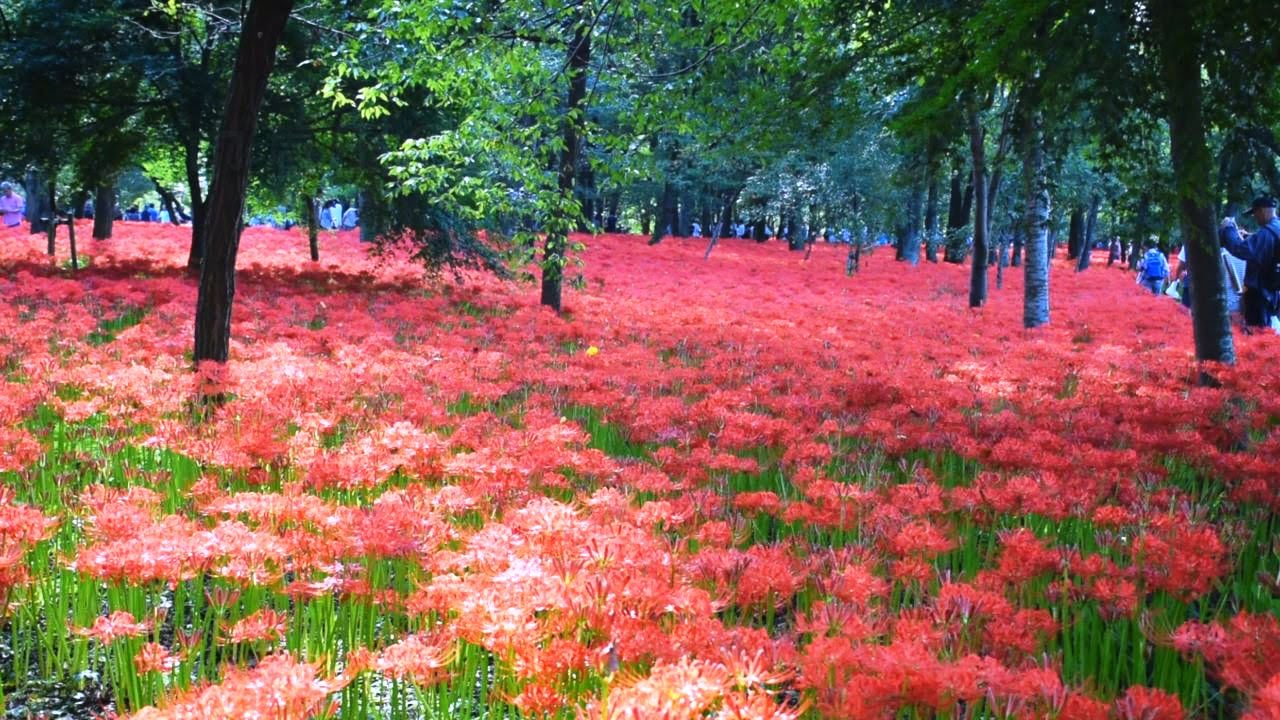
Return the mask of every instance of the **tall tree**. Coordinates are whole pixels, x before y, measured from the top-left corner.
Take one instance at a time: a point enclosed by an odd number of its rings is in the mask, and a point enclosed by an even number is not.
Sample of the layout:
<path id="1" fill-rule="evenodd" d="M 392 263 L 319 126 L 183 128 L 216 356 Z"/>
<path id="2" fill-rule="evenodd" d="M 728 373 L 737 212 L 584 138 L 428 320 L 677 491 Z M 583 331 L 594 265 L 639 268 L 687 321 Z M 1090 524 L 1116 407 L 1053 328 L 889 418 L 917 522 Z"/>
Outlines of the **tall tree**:
<path id="1" fill-rule="evenodd" d="M 587 72 L 591 57 L 592 18 L 580 6 L 572 24 L 573 40 L 568 44 L 566 64 L 569 82 L 563 125 L 563 143 L 558 172 L 558 186 L 560 193 L 560 202 L 570 206 L 555 214 L 546 235 L 542 265 L 541 304 L 559 313 L 562 305 L 562 285 L 565 256 L 568 245 L 568 233 L 578 213 L 574 196 L 574 186 L 580 146 L 580 128 L 583 121 L 587 91 Z"/>
<path id="2" fill-rule="evenodd" d="M 1026 250 L 1023 323 L 1025 328 L 1034 328 L 1050 322 L 1049 270 L 1047 243 L 1050 198 L 1045 175 L 1043 143 L 1043 125 L 1038 111 L 1027 110 L 1024 114 L 1026 118 L 1023 142 L 1023 156 L 1024 184 L 1026 195 L 1026 214 L 1025 218 Z"/>
<path id="3" fill-rule="evenodd" d="M 985 304 L 987 296 L 988 250 L 988 203 L 985 148 L 986 132 L 982 124 L 980 111 L 976 107 L 970 110 L 969 118 L 974 196 L 973 257 L 971 271 L 969 302 L 969 307 L 980 307 Z"/>
<path id="4" fill-rule="evenodd" d="M 293 7 L 293 0 L 252 0 L 241 29 L 237 56 L 214 156 L 214 174 L 208 202 L 205 232 L 206 250 L 201 272 L 196 311 L 194 357 L 196 363 L 207 360 L 224 363 L 228 360 L 232 306 L 235 292 L 235 268 L 250 170 L 250 153 L 261 105 L 276 58 L 276 51 Z"/>
<path id="5" fill-rule="evenodd" d="M 1152 4 L 1149 9 L 1165 88 L 1165 111 L 1169 124 L 1172 161 L 1178 196 L 1179 217 L 1190 273 L 1196 279 L 1192 284 L 1193 332 L 1197 359 L 1234 364 L 1235 354 L 1228 313 L 1225 275 L 1220 258 L 1220 243 L 1217 235 L 1212 186 L 1213 161 L 1206 139 L 1202 84 L 1203 63 L 1201 55 L 1204 40 L 1197 14 L 1199 3 L 1194 0 L 1166 0 Z"/>

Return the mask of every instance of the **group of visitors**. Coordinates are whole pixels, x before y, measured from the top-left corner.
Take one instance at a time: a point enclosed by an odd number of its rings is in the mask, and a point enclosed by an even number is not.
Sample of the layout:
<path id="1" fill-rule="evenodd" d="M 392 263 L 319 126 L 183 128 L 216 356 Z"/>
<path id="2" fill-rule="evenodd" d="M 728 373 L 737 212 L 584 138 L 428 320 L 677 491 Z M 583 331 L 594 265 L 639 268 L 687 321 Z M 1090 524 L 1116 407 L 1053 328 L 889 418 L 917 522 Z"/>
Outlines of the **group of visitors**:
<path id="1" fill-rule="evenodd" d="M 359 213 L 354 202 L 344 209 L 342 201 L 338 199 L 331 199 L 324 202 L 319 211 L 319 224 L 321 228 L 332 230 L 348 230 L 355 229 L 359 224 Z"/>
<path id="2" fill-rule="evenodd" d="M 1239 306 L 1246 328 L 1270 327 L 1280 334 L 1280 222 L 1277 218 L 1277 199 L 1265 195 L 1254 199 L 1248 211 L 1257 225 L 1257 231 L 1250 233 L 1240 230 L 1233 216 L 1225 217 L 1219 229 L 1219 238 L 1223 253 L 1223 260 L 1233 291 L 1239 292 Z M 1169 259 L 1159 248 L 1157 239 L 1153 237 L 1144 244 L 1145 251 L 1137 263 L 1137 282 L 1157 295 L 1164 293 L 1171 274 Z M 1191 307 L 1192 279 L 1184 246 L 1178 254 L 1179 266 L 1176 287 L 1170 290 L 1187 308 Z M 1244 262 L 1243 277 L 1236 277 L 1235 264 Z M 1118 255 L 1118 239 L 1112 243 L 1112 255 Z"/>

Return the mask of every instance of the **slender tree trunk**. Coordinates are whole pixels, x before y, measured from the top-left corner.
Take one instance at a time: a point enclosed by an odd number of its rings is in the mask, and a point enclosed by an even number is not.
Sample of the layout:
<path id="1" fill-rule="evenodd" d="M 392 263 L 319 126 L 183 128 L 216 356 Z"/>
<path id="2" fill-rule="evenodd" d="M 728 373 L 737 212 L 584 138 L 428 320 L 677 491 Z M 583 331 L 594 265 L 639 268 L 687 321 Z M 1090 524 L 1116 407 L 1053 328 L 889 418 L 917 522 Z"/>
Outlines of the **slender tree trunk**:
<path id="1" fill-rule="evenodd" d="M 581 17 L 576 22 L 573 38 L 568 48 L 567 68 L 569 87 L 563 131 L 564 144 L 561 153 L 558 182 L 562 203 L 573 200 L 575 174 L 580 143 L 579 132 L 585 111 L 588 66 L 591 54 L 591 24 Z M 562 282 L 567 250 L 567 230 L 570 226 L 570 217 L 556 218 L 555 226 L 548 229 L 543 258 L 541 303 L 559 313 L 562 307 Z M 562 212 L 568 210 L 562 206 Z"/>
<path id="2" fill-rule="evenodd" d="M 605 230 L 609 233 L 615 233 L 619 232 L 618 223 L 618 215 L 621 192 L 614 192 L 609 195 L 607 205 L 605 221 Z"/>
<path id="3" fill-rule="evenodd" d="M 80 189 L 75 192 L 72 199 L 72 204 L 71 211 L 75 219 L 84 219 L 84 213 L 85 205 L 90 196 L 90 192 L 86 189 Z"/>
<path id="4" fill-rule="evenodd" d="M 596 212 L 596 204 L 594 182 L 594 174 L 589 163 L 586 163 L 579 173 L 582 179 L 581 186 L 583 191 L 581 200 L 582 206 L 582 211 L 576 221 L 577 230 L 581 233 L 586 233 L 590 231 Z"/>
<path id="5" fill-rule="evenodd" d="M 78 254 L 75 230 L 75 218 L 74 213 L 69 213 L 66 219 L 66 223 L 68 227 L 68 239 L 70 259 L 70 263 L 72 270 L 78 270 Z"/>
<path id="6" fill-rule="evenodd" d="M 104 240 L 112 237 L 115 208 L 115 187 L 111 184 L 99 184 L 96 189 L 94 204 L 95 208 L 92 233 L 93 239 Z"/>
<path id="7" fill-rule="evenodd" d="M 161 197 L 162 203 L 169 214 L 171 223 L 175 225 L 180 225 L 181 221 L 178 212 L 177 197 L 157 179 L 153 177 L 151 179 L 158 195 Z"/>
<path id="8" fill-rule="evenodd" d="M 191 240 L 187 265 L 189 270 L 196 271 L 200 269 L 205 253 L 205 200 L 201 186 L 200 167 L 199 136 L 189 134 L 184 143 L 184 160 L 191 210 Z M 194 131 L 198 133 L 198 125 Z M 188 133 L 194 132 L 191 128 Z"/>
<path id="9" fill-rule="evenodd" d="M 1096 223 L 1101 201 L 1100 196 L 1092 195 L 1085 223 L 1082 249 L 1077 267 L 1077 273 L 1089 269 L 1095 238 Z"/>
<path id="10" fill-rule="evenodd" d="M 969 224 L 969 211 L 972 203 L 973 191 L 971 175 L 966 182 L 963 176 L 964 163 L 962 158 L 957 154 L 953 162 L 953 172 L 951 180 L 948 218 L 944 252 L 944 260 L 949 263 L 962 264 L 967 256 L 967 249 L 963 241 L 963 229 Z"/>
<path id="11" fill-rule="evenodd" d="M 1069 230 L 1067 250 L 1067 260 L 1074 260 L 1078 258 L 1084 234 L 1084 211 L 1078 207 L 1073 207 L 1069 217 Z"/>
<path id="12" fill-rule="evenodd" d="M 1217 235 L 1211 184 L 1213 161 L 1207 142 L 1203 111 L 1202 64 L 1200 53 L 1203 38 L 1197 23 L 1197 0 L 1163 0 L 1149 5 L 1166 95 L 1166 109 L 1169 125 L 1174 182 L 1178 195 L 1179 218 L 1192 281 L 1192 322 L 1196 355 L 1199 360 L 1234 364 L 1236 358 L 1228 313 L 1226 280 L 1220 257 L 1220 242 Z"/>
<path id="13" fill-rule="evenodd" d="M 1050 208 L 1050 200 L 1044 166 L 1043 135 L 1041 119 L 1038 113 L 1029 113 L 1026 123 L 1024 158 L 1024 169 L 1026 200 L 1025 230 L 1026 234 L 1026 255 L 1024 291 L 1024 328 L 1034 328 L 1047 324 L 1050 319 L 1049 288 L 1048 224 Z"/>
<path id="14" fill-rule="evenodd" d="M 930 166 L 925 215 L 925 230 L 926 260 L 931 263 L 938 263 L 937 249 L 939 238 L 938 222 L 939 218 L 939 182 L 936 168 Z"/>
<path id="15" fill-rule="evenodd" d="M 1020 267 L 1022 264 L 1022 258 L 1024 245 L 1024 241 L 1021 232 L 1015 231 L 1012 243 L 1012 249 L 1010 263 L 1010 267 Z"/>
<path id="16" fill-rule="evenodd" d="M 671 218 L 675 211 L 675 186 L 669 181 L 665 181 L 659 200 L 653 229 L 649 244 L 656 245 L 668 234 L 673 231 L 671 224 Z"/>
<path id="17" fill-rule="evenodd" d="M 973 254 L 969 301 L 970 307 L 982 307 L 987 299 L 988 258 L 986 173 L 985 162 L 985 131 L 982 126 L 979 112 L 975 109 L 970 113 L 969 124 L 970 143 L 973 160 L 973 187 L 974 209 Z"/>
<path id="18" fill-rule="evenodd" d="M 996 286 L 997 290 L 1003 290 L 1004 270 L 1007 265 L 1007 258 L 1008 254 L 1007 247 L 1007 243 L 1003 237 L 996 243 L 995 261 L 996 273 Z"/>
<path id="19" fill-rule="evenodd" d="M 949 202 L 947 223 L 948 229 L 954 229 L 965 226 L 967 219 L 963 213 L 963 179 L 962 175 L 963 167 L 961 158 L 957 155 L 954 159 L 950 181 Z"/>
<path id="20" fill-rule="evenodd" d="M 58 212 L 56 196 L 56 184 L 51 178 L 48 183 L 47 192 L 48 219 L 47 226 L 47 252 L 49 256 L 55 256 L 55 249 L 56 229 L 58 225 Z"/>
<path id="21" fill-rule="evenodd" d="M 306 225 L 310 255 L 311 262 L 319 262 L 318 230 L 317 205 L 317 200 L 315 196 L 311 195 L 304 195 L 302 199 L 303 206 L 306 210 Z"/>
<path id="22" fill-rule="evenodd" d="M 25 211 L 29 224 L 29 234 L 47 233 L 48 228 L 45 218 L 50 216 L 47 206 L 47 196 L 45 192 L 45 182 L 43 174 L 38 170 L 28 170 L 25 180 L 24 187 L 26 198 L 26 206 Z"/>
<path id="23" fill-rule="evenodd" d="M 913 266 L 918 265 L 920 260 L 920 230 L 923 220 L 924 188 L 917 185 L 912 187 L 908 197 L 907 220 L 907 225 L 902 248 L 902 259 Z"/>
<path id="24" fill-rule="evenodd" d="M 243 23 L 236 60 L 215 152 L 213 182 L 209 193 L 204 240 L 206 244 L 197 300 L 193 357 L 196 363 L 208 360 L 224 363 L 228 360 L 232 309 L 235 291 L 235 269 L 250 168 L 250 153 L 259 113 L 280 40 L 293 7 L 293 0 L 252 0 Z"/>

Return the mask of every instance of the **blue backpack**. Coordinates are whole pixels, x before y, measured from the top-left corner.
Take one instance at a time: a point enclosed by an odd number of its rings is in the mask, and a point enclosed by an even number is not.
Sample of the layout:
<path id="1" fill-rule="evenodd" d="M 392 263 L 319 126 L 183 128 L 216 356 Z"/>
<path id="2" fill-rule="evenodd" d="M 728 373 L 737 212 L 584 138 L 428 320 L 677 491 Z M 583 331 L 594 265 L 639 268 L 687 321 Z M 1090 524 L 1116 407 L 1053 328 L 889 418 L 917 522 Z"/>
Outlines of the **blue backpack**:
<path id="1" fill-rule="evenodd" d="M 1165 279 L 1167 272 L 1163 258 L 1158 251 L 1148 251 L 1144 259 L 1143 273 L 1145 279 L 1149 280 L 1160 279 Z"/>

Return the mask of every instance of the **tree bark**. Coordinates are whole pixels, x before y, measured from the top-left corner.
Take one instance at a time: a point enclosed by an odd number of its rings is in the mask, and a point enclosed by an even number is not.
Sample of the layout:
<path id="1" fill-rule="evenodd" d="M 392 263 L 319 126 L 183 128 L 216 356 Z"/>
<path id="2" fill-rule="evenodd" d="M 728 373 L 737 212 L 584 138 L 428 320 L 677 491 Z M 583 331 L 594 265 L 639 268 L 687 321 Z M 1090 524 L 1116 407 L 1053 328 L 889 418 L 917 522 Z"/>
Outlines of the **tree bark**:
<path id="1" fill-rule="evenodd" d="M 605 231 L 608 233 L 615 233 L 619 232 L 618 221 L 618 215 L 621 193 L 616 191 L 609 195 L 607 205 L 605 221 Z"/>
<path id="2" fill-rule="evenodd" d="M 1077 273 L 1089 269 L 1094 244 L 1097 219 L 1101 201 L 1100 196 L 1092 195 L 1090 201 L 1090 206 L 1086 217 L 1083 238 L 1082 249 L 1077 267 Z"/>
<path id="3" fill-rule="evenodd" d="M 306 195 L 302 198 L 303 206 L 306 210 L 306 225 L 310 255 L 311 262 L 319 262 L 318 232 L 317 203 L 316 197 L 311 195 Z"/>
<path id="4" fill-rule="evenodd" d="M 987 239 L 987 207 L 985 152 L 985 130 L 982 125 L 979 112 L 975 109 L 970 112 L 969 123 L 970 144 L 973 161 L 973 191 L 974 205 L 973 254 L 969 301 L 969 306 L 974 308 L 983 306 L 987 298 L 988 256 Z"/>
<path id="5" fill-rule="evenodd" d="M 947 235 L 945 239 L 944 260 L 949 263 L 962 264 L 967 256 L 967 249 L 962 241 L 962 232 L 969 222 L 969 211 L 971 207 L 973 195 L 972 176 L 966 182 L 963 176 L 964 162 L 960 156 L 956 155 L 953 161 L 953 172 L 951 181 L 947 227 Z"/>
<path id="6" fill-rule="evenodd" d="M 56 190 L 56 185 L 54 180 L 50 179 L 48 183 L 47 192 L 47 205 L 48 209 L 47 218 L 47 254 L 51 257 L 55 255 L 55 249 L 56 229 L 58 224 Z"/>
<path id="7" fill-rule="evenodd" d="M 243 23 L 236 60 L 215 152 L 213 181 L 209 193 L 204 239 L 206 243 L 197 300 L 193 357 L 196 363 L 209 360 L 225 364 L 229 355 L 230 328 L 235 289 L 235 268 L 250 167 L 250 151 L 268 80 L 275 62 L 276 51 L 293 7 L 293 0 L 252 0 Z"/>
<path id="8" fill-rule="evenodd" d="M 927 196 L 925 214 L 925 236 L 926 260 L 931 263 L 938 263 L 937 249 L 939 238 L 938 224 L 939 218 L 939 183 L 936 169 L 931 165 L 929 172 Z"/>
<path id="9" fill-rule="evenodd" d="M 25 198 L 26 202 L 25 213 L 29 223 L 29 230 L 30 234 L 48 233 L 48 225 L 46 220 L 50 215 L 43 173 L 33 169 L 28 171 L 24 182 Z"/>
<path id="10" fill-rule="evenodd" d="M 200 176 L 199 138 L 198 134 L 193 137 L 189 134 L 184 143 L 184 160 L 191 210 L 191 240 L 187 265 L 189 270 L 196 271 L 200 269 L 205 253 L 205 201 L 202 191 Z M 188 133 L 193 132 L 188 128 Z"/>
<path id="11" fill-rule="evenodd" d="M 76 191 L 72 199 L 72 204 L 71 211 L 75 219 L 84 219 L 84 215 L 85 205 L 91 195 L 87 189 L 81 189 Z"/>
<path id="12" fill-rule="evenodd" d="M 1050 200 L 1044 166 L 1043 135 L 1041 120 L 1039 114 L 1030 114 L 1026 122 L 1024 157 L 1026 204 L 1025 228 L 1026 234 L 1026 260 L 1024 272 L 1024 328 L 1034 328 L 1047 324 L 1050 319 L 1049 286 L 1048 226 L 1050 207 Z"/>
<path id="13" fill-rule="evenodd" d="M 663 185 L 659 201 L 649 245 L 657 245 L 664 237 L 672 232 L 671 218 L 675 211 L 675 187 L 670 181 L 666 181 Z"/>
<path id="14" fill-rule="evenodd" d="M 1067 260 L 1074 260 L 1079 257 L 1081 245 L 1083 241 L 1084 231 L 1084 211 L 1078 207 L 1073 207 L 1069 217 L 1069 227 Z"/>
<path id="15" fill-rule="evenodd" d="M 169 214 L 170 218 L 170 222 L 174 225 L 181 225 L 181 220 L 178 211 L 178 205 L 176 196 L 157 179 L 153 177 L 151 179 L 159 196 L 161 197 L 162 203 Z"/>
<path id="16" fill-rule="evenodd" d="M 579 149 L 579 132 L 585 111 L 588 66 L 591 54 L 591 24 L 581 17 L 575 23 L 573 38 L 567 50 L 567 69 L 569 85 L 563 131 L 563 144 L 558 175 L 558 187 L 561 197 L 560 213 L 567 213 L 573 200 L 575 176 Z M 556 218 L 553 227 L 548 228 L 544 249 L 542 272 L 541 303 L 559 313 L 562 308 L 562 283 L 567 251 L 567 231 L 571 224 L 571 217 Z"/>
<path id="17" fill-rule="evenodd" d="M 104 240 L 112 237 L 115 208 L 115 187 L 110 184 L 100 184 L 96 189 L 94 204 L 95 208 L 92 233 L 93 239 Z"/>
<path id="18" fill-rule="evenodd" d="M 913 266 L 919 265 L 920 255 L 920 230 L 922 223 L 924 189 L 918 185 L 912 187 L 908 198 L 907 219 L 906 231 L 903 236 L 902 259 Z"/>
<path id="19" fill-rule="evenodd" d="M 1225 272 L 1220 261 L 1220 243 L 1216 231 L 1212 185 L 1213 160 L 1207 144 L 1203 112 L 1202 63 L 1200 55 L 1203 37 L 1196 21 L 1197 0 L 1166 0 L 1149 5 L 1165 92 L 1165 108 L 1169 124 L 1174 182 L 1178 195 L 1179 218 L 1192 281 L 1192 322 L 1196 355 L 1199 360 L 1234 364 L 1236 358 L 1229 320 Z M 1211 382 L 1211 378 L 1202 375 L 1202 382 Z"/>
<path id="20" fill-rule="evenodd" d="M 962 176 L 963 166 L 960 158 L 957 154 L 954 160 L 951 174 L 947 226 L 950 231 L 965 226 L 967 219 L 963 212 L 963 198 L 964 192 L 962 184 L 963 180 Z"/>

